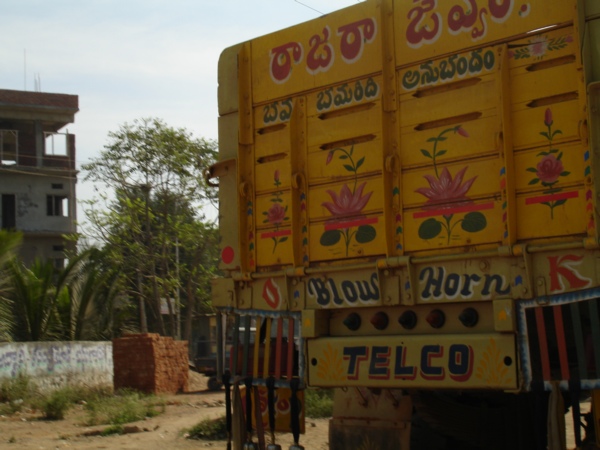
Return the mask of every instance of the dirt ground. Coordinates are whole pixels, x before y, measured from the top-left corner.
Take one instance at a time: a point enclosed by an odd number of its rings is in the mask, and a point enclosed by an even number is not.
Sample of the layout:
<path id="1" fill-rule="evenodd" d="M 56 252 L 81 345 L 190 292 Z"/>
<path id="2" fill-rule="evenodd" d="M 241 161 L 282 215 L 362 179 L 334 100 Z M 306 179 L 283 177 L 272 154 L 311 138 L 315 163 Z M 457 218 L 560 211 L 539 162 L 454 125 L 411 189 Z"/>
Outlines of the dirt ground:
<path id="1" fill-rule="evenodd" d="M 82 424 L 84 418 L 83 407 L 78 405 L 70 411 L 64 421 L 42 421 L 39 413 L 24 412 L 14 416 L 0 416 L 0 449 L 29 449 L 44 450 L 67 449 L 134 449 L 153 450 L 210 448 L 216 450 L 226 450 L 226 441 L 203 441 L 186 439 L 184 435 L 185 431 L 207 418 L 216 418 L 225 415 L 224 392 L 211 392 L 206 389 L 206 377 L 190 371 L 189 393 L 176 395 L 166 396 L 166 411 L 158 416 L 139 422 L 129 424 L 134 432 L 129 434 L 106 436 L 89 436 L 94 432 L 106 428 L 106 426 L 86 426 Z M 328 419 L 306 419 L 306 434 L 301 436 L 300 443 L 308 449 L 315 450 L 328 450 Z M 286 450 L 293 441 L 290 435 L 277 434 L 277 442 Z"/>
<path id="2" fill-rule="evenodd" d="M 185 439 L 185 431 L 207 418 L 216 418 L 225 415 L 224 392 L 211 392 L 206 389 L 206 377 L 190 371 L 189 393 L 166 396 L 166 411 L 158 416 L 143 421 L 130 424 L 133 433 L 103 437 L 92 435 L 107 426 L 86 426 L 82 424 L 84 418 L 83 407 L 78 405 L 70 411 L 65 420 L 57 421 L 40 420 L 41 414 L 26 412 L 11 416 L 0 416 L 0 449 L 25 449 L 48 450 L 73 449 L 134 449 L 153 450 L 210 448 L 216 450 L 226 450 L 226 441 L 202 441 Z M 300 437 L 300 444 L 309 450 L 328 450 L 328 419 L 306 419 L 306 433 Z M 574 449 L 574 438 L 569 414 L 566 418 L 567 426 L 567 449 Z M 286 450 L 293 441 L 291 435 L 277 434 L 277 442 Z M 582 412 L 589 411 L 589 403 L 582 403 Z"/>

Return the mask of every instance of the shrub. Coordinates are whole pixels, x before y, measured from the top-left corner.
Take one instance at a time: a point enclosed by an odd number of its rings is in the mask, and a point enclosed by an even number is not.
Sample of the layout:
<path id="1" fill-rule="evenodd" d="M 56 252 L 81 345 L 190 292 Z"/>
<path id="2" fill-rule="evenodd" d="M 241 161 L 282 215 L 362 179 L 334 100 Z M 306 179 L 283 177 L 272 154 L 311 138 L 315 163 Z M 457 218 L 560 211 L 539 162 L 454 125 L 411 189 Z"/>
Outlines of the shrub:
<path id="1" fill-rule="evenodd" d="M 221 440 L 227 438 L 226 416 L 216 418 L 212 419 L 208 418 L 203 420 L 199 423 L 187 431 L 189 439 L 206 440 Z"/>
<path id="2" fill-rule="evenodd" d="M 0 406 L 0 413 L 13 413 L 21 410 L 22 406 L 32 400 L 36 395 L 38 391 L 36 386 L 27 375 L 20 374 L 14 378 L 0 380 L 0 403 L 5 404 Z"/>
<path id="3" fill-rule="evenodd" d="M 305 413 L 307 417 L 314 418 L 318 418 L 331 417 L 333 413 L 333 389 L 321 389 L 317 390 L 313 389 L 307 389 L 304 396 L 305 402 Z"/>
<path id="4" fill-rule="evenodd" d="M 165 405 L 164 401 L 157 397 L 144 395 L 135 391 L 128 390 L 118 392 L 116 395 L 108 397 L 99 397 L 88 402 L 85 407 L 88 413 L 88 419 L 85 421 L 86 425 L 93 425 L 106 424 L 119 425 L 142 420 L 147 417 L 153 417 L 165 411 Z"/>
<path id="5" fill-rule="evenodd" d="M 73 391 L 68 388 L 65 388 L 54 391 L 42 401 L 41 408 L 44 414 L 44 418 L 48 420 L 64 420 L 65 414 L 72 404 L 73 402 Z"/>

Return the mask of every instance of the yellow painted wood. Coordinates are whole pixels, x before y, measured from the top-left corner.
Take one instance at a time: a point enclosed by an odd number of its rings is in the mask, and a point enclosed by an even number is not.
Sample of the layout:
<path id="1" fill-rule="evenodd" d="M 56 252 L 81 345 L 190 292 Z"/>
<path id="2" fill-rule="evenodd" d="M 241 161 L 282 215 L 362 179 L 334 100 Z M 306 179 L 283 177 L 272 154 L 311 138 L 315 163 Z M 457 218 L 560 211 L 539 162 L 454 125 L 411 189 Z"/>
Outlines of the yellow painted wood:
<path id="1" fill-rule="evenodd" d="M 575 100 L 533 108 L 525 108 L 512 111 L 512 122 L 520 125 L 513 128 L 515 150 L 529 147 L 546 145 L 548 140 L 539 133 L 546 131 L 545 118 L 546 110 L 551 109 L 554 125 L 554 130 L 559 130 L 563 133 L 556 135 L 554 140 L 558 143 L 579 139 L 580 121 L 581 116 L 579 111 L 578 102 Z"/>
<path id="2" fill-rule="evenodd" d="M 255 129 L 258 130 L 255 135 L 256 155 L 257 159 L 263 159 L 268 161 L 269 159 L 282 154 L 290 156 L 289 155 L 291 151 L 290 146 L 290 134 L 289 125 L 285 124 L 281 124 L 268 128 L 262 128 L 259 126 Z"/>
<path id="3" fill-rule="evenodd" d="M 354 172 L 346 168 L 347 165 L 351 167 L 355 166 L 359 161 L 363 161 L 358 170 L 358 175 L 364 175 L 376 173 L 381 171 L 383 165 L 381 159 L 383 156 L 382 150 L 383 144 L 379 136 L 370 141 L 324 149 L 317 147 L 308 148 L 308 159 L 307 163 L 310 176 L 310 183 L 313 185 L 320 185 L 331 182 L 342 177 L 347 177 L 352 176 Z M 347 155 L 352 153 L 351 157 Z M 345 155 L 347 158 L 343 159 Z"/>
<path id="4" fill-rule="evenodd" d="M 568 58 L 568 56 L 575 56 L 578 51 L 578 39 L 574 27 L 567 27 L 556 30 L 543 30 L 539 33 L 533 34 L 521 39 L 513 40 L 508 45 L 508 53 L 511 70 L 519 68 L 519 72 L 527 71 L 531 73 L 540 70 L 546 66 L 569 61 L 575 61 L 579 58 Z M 565 4 L 571 3 L 574 8 L 574 2 L 565 1 Z M 565 22 L 565 18 L 560 22 Z"/>
<path id="5" fill-rule="evenodd" d="M 308 341 L 308 358 L 317 362 L 308 366 L 308 379 L 311 386 L 329 387 L 342 386 L 346 387 L 365 386 L 404 388 L 449 388 L 472 389 L 478 388 L 513 389 L 517 388 L 517 366 L 514 336 L 510 334 L 462 335 L 361 337 L 327 338 Z"/>
<path id="6" fill-rule="evenodd" d="M 292 177 L 291 183 L 292 191 L 291 207 L 292 217 L 293 263 L 295 267 L 308 266 L 310 261 L 309 252 L 308 216 L 307 209 L 308 185 L 307 166 L 308 168 L 307 133 L 306 107 L 307 102 L 305 97 L 302 96 L 295 99 L 293 114 L 291 119 Z"/>
<path id="7" fill-rule="evenodd" d="M 490 3 L 486 0 L 475 0 L 476 8 L 472 8 L 465 3 L 458 0 L 439 2 L 410 2 L 395 0 L 395 20 L 398 44 L 396 48 L 397 64 L 404 65 L 416 61 L 427 60 L 436 56 L 455 52 L 467 48 L 499 40 L 554 24 L 567 22 L 575 20 L 575 1 L 564 0 L 531 0 L 525 3 L 501 2 L 506 6 L 511 5 L 506 11 L 496 1 L 492 4 L 497 6 L 493 12 L 488 10 Z M 461 26 L 460 18 L 465 18 Z"/>
<path id="8" fill-rule="evenodd" d="M 255 168 L 256 184 L 256 191 L 257 195 L 286 190 L 289 190 L 291 183 L 291 164 L 289 156 L 272 161 L 261 163 L 257 163 Z"/>
<path id="9" fill-rule="evenodd" d="M 521 215 L 545 205 L 533 202 L 550 188 L 581 192 L 552 208 L 558 214 L 574 214 L 577 220 L 562 230 L 554 222 L 551 235 L 566 237 L 571 229 L 595 239 L 598 227 L 593 216 L 591 155 L 587 147 L 585 88 L 573 22 L 573 2 L 546 3 L 536 0 L 502 11 L 503 5 L 475 0 L 480 17 L 443 39 L 462 14 L 471 17 L 461 1 L 420 6 L 396 0 L 382 0 L 363 3 L 298 26 L 267 35 L 227 51 L 221 66 L 238 56 L 238 185 L 239 246 L 227 267 L 247 272 L 281 265 L 310 266 L 312 262 L 397 255 L 472 246 L 512 245 L 526 236 L 537 239 L 539 232 L 525 229 L 539 224 Z M 560 160 L 564 170 L 552 187 L 530 182 L 546 152 Z M 436 16 L 444 26 L 428 41 L 406 45 L 419 17 L 422 35 L 433 29 Z M 560 28 L 526 35 L 532 26 L 562 23 Z M 341 211 L 347 211 L 348 227 L 331 225 Z M 543 135 L 548 117 L 553 118 L 551 142 Z M 433 208 L 430 199 L 446 201 L 451 209 Z M 228 95 L 223 97 L 223 110 L 234 114 Z M 232 75 L 222 73 L 223 87 Z M 318 65 L 328 59 L 331 50 L 332 64 Z"/>
<path id="10" fill-rule="evenodd" d="M 431 160 L 425 157 L 422 150 L 426 150 L 433 155 L 434 142 L 427 142 L 431 138 L 436 137 L 443 133 L 446 140 L 438 144 L 438 150 L 446 150 L 446 153 L 436 158 L 436 161 L 443 163 L 454 160 L 472 158 L 476 156 L 487 156 L 499 154 L 498 137 L 501 131 L 499 124 L 498 111 L 494 109 L 485 110 L 481 118 L 419 131 L 410 126 L 403 127 L 401 131 L 401 147 L 400 156 L 403 169 L 413 166 L 421 166 Z M 455 130 L 457 126 L 464 130 L 464 134 L 460 134 Z"/>
<path id="11" fill-rule="evenodd" d="M 586 197 L 584 189 L 579 188 L 567 188 L 563 191 L 577 197 L 567 199 L 566 203 L 552 208 L 540 201 L 545 195 L 517 195 L 517 213 L 518 239 L 541 239 L 562 236 L 585 234 L 587 230 Z"/>
<path id="12" fill-rule="evenodd" d="M 483 77 L 476 77 L 475 84 L 437 93 L 433 95 L 427 95 L 417 98 L 410 94 L 402 96 L 401 102 L 402 126 L 424 127 L 437 120 L 459 117 L 465 115 L 478 113 L 482 114 L 487 109 L 493 108 L 497 106 L 494 89 L 495 80 L 493 76 L 488 75 Z"/>
<path id="13" fill-rule="evenodd" d="M 551 189 L 566 189 L 571 186 L 583 183 L 584 173 L 584 161 L 583 154 L 585 150 L 579 143 L 570 144 L 556 145 L 543 147 L 539 147 L 529 150 L 519 152 L 515 154 L 515 161 L 514 172 L 516 176 L 516 187 L 519 193 L 526 191 L 534 191 L 538 193 Z M 556 181 L 551 187 L 546 187 L 541 184 L 541 181 L 534 184 L 529 184 L 543 176 Z M 546 158 L 550 158 L 552 163 L 546 169 L 541 165 Z M 559 151 L 551 155 L 544 156 L 542 153 L 548 153 L 551 148 Z M 529 171 L 526 169 L 536 169 L 537 172 Z M 556 158 L 561 155 L 560 161 Z"/>
<path id="14" fill-rule="evenodd" d="M 256 267 L 256 258 L 254 236 L 254 160 L 252 102 L 251 81 L 250 77 L 251 69 L 250 63 L 251 57 L 249 44 L 245 43 L 241 48 L 238 54 L 238 114 L 239 118 L 238 165 L 238 213 L 240 221 L 239 236 L 240 269 L 245 273 L 252 272 Z"/>
<path id="15" fill-rule="evenodd" d="M 373 73 L 381 71 L 381 60 L 380 53 L 372 50 L 381 48 L 381 34 L 378 30 L 377 21 L 380 15 L 378 2 L 368 1 L 287 29 L 255 39 L 252 44 L 253 48 L 253 82 L 254 102 L 259 103 L 305 91 L 308 85 L 312 89 L 335 84 L 340 81 L 360 77 L 367 73 Z M 360 65 L 354 62 L 360 58 Z M 321 64 L 324 60 L 330 64 Z M 279 70 L 270 70 L 275 66 Z"/>
<path id="16" fill-rule="evenodd" d="M 381 214 L 372 214 L 362 217 L 355 222 L 349 222 L 345 227 L 343 222 L 338 224 L 335 232 L 340 233 L 336 244 L 328 245 L 323 245 L 322 240 L 329 224 L 325 222 L 311 222 L 309 227 L 310 239 L 310 249 L 311 261 L 338 261 L 349 258 L 359 258 L 380 255 L 385 253 L 385 233 L 383 216 Z M 366 223 L 370 228 L 369 241 L 365 243 L 358 241 L 356 235 L 359 231 L 359 223 Z"/>
<path id="17" fill-rule="evenodd" d="M 457 247 L 474 246 L 484 244 L 491 244 L 498 245 L 503 232 L 502 204 L 492 199 L 485 199 L 466 205 L 473 210 L 469 212 L 455 212 L 451 209 L 446 211 L 442 210 L 427 211 L 415 210 L 406 211 L 405 230 L 406 251 L 430 250 Z M 469 214 L 477 213 L 481 215 L 476 218 L 476 224 L 479 224 L 476 232 L 466 230 L 462 227 Z M 418 214 L 436 214 L 423 217 Z M 481 216 L 485 218 L 481 225 Z"/>
<path id="18" fill-rule="evenodd" d="M 434 167 L 433 164 L 413 170 L 404 172 L 402 190 L 403 200 L 406 208 L 415 208 L 421 210 L 434 209 L 435 203 L 444 202 L 451 204 L 467 204 L 475 199 L 482 198 L 488 198 L 497 194 L 500 188 L 500 173 L 502 166 L 502 162 L 497 156 L 494 158 L 476 159 L 441 165 Z M 429 198 L 423 194 L 428 194 L 431 189 L 436 195 Z M 450 183 L 457 188 L 453 190 L 449 187 Z M 465 195 L 459 195 L 465 190 Z M 431 160 L 423 158 L 426 162 Z M 469 142 L 466 138 L 463 142 Z"/>
<path id="19" fill-rule="evenodd" d="M 348 108 L 347 110 L 348 114 L 338 115 L 328 115 L 326 114 L 309 117 L 307 126 L 308 138 L 308 144 L 310 147 L 319 146 L 328 148 L 337 147 L 345 141 L 360 138 L 364 139 L 370 136 L 380 136 L 382 123 L 381 108 L 381 102 L 373 102 L 365 105 L 370 108 L 365 110 Z"/>

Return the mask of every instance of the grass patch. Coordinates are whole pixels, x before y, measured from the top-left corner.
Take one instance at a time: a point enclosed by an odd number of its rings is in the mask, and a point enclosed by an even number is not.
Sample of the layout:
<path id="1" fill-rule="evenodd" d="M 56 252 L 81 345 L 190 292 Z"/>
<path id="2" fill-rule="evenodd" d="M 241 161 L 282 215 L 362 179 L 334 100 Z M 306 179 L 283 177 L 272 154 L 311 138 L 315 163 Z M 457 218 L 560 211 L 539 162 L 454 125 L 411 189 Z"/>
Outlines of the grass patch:
<path id="1" fill-rule="evenodd" d="M 112 425 L 102 430 L 101 435 L 102 436 L 118 435 L 123 434 L 125 428 L 121 425 Z"/>
<path id="2" fill-rule="evenodd" d="M 30 377 L 22 374 L 20 374 L 14 378 L 0 380 L 0 414 L 12 414 L 21 410 L 23 406 L 27 405 L 33 402 L 38 392 L 37 386 L 31 381 Z"/>
<path id="3" fill-rule="evenodd" d="M 333 389 L 306 389 L 304 393 L 305 405 L 305 413 L 306 417 L 315 418 L 322 418 L 331 417 L 333 413 Z"/>
<path id="4" fill-rule="evenodd" d="M 88 402 L 85 406 L 87 412 L 86 425 L 99 425 L 103 424 L 120 425 L 145 419 L 147 417 L 153 417 L 158 415 L 165 411 L 165 402 L 157 396 L 145 395 L 136 391 L 127 390 L 117 392 L 114 396 L 106 397 L 101 397 Z"/>
<path id="5" fill-rule="evenodd" d="M 226 417 L 223 416 L 213 419 L 208 418 L 203 420 L 199 423 L 185 432 L 188 434 L 188 439 L 205 440 L 221 440 L 227 438 Z"/>

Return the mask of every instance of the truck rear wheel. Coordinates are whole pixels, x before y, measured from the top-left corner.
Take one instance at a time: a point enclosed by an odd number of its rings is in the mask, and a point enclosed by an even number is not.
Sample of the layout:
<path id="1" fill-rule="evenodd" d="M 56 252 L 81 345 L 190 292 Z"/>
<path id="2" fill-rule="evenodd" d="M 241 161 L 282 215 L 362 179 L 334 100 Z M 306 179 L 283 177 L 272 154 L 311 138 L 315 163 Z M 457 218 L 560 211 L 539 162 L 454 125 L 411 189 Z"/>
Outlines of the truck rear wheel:
<path id="1" fill-rule="evenodd" d="M 414 409 L 411 431 L 411 450 L 542 450 L 546 450 L 546 423 L 548 398 L 546 394 L 520 394 L 516 395 L 499 393 L 471 393 L 467 394 L 447 392 L 416 391 L 411 393 Z"/>

